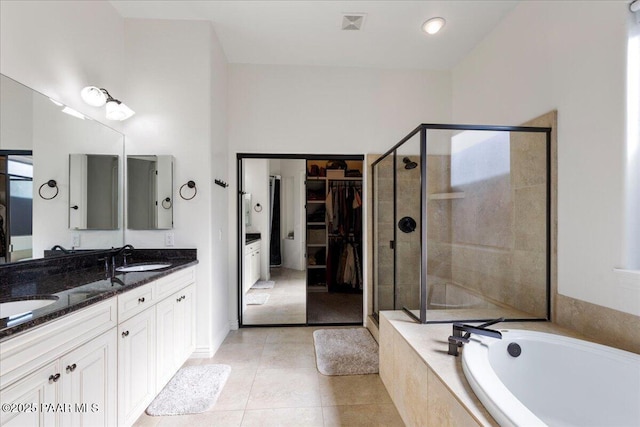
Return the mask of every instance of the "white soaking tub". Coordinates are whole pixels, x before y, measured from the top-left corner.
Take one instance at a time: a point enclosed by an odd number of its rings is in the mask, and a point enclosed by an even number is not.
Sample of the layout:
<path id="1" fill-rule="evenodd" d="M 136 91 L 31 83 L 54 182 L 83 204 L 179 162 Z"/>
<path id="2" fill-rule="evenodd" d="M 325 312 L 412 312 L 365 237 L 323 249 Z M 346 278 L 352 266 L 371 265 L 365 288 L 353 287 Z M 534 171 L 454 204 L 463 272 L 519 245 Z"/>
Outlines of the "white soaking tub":
<path id="1" fill-rule="evenodd" d="M 605 427 L 640 426 L 640 355 L 576 339 L 551 334 L 520 330 L 501 330 L 503 338 L 499 339 L 471 334 L 469 343 L 464 345 L 462 352 L 462 364 L 464 373 L 474 392 L 489 412 L 501 426 L 590 426 Z M 516 358 L 509 353 L 508 346 L 513 343 L 511 351 L 516 355 L 519 347 L 521 352 Z"/>

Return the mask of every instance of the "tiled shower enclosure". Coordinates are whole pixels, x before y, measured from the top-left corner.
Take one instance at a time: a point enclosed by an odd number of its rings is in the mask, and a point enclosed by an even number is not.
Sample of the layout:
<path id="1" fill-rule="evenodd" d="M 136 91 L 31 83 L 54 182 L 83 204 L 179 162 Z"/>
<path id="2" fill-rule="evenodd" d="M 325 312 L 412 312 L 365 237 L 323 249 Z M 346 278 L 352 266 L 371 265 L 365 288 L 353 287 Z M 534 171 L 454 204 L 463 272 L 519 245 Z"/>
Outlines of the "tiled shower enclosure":
<path id="1" fill-rule="evenodd" d="M 458 125 L 424 125 L 420 126 L 373 163 L 374 299 L 374 315 L 383 310 L 403 310 L 422 323 L 458 320 L 487 320 L 502 317 L 509 319 L 549 319 L 550 310 L 550 128 Z"/>

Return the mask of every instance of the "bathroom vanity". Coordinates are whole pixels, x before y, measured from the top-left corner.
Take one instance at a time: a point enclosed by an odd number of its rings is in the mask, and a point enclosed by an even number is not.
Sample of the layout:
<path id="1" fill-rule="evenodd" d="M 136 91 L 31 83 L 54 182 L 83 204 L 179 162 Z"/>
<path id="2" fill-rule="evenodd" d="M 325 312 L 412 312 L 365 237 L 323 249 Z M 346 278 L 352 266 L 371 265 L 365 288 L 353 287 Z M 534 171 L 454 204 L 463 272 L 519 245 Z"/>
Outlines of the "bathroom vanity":
<path id="1" fill-rule="evenodd" d="M 0 416 L 0 424 L 4 426 L 93 425 L 132 425 L 195 349 L 195 249 L 190 257 L 181 257 L 169 260 L 170 266 L 160 270 L 122 273 L 82 284 L 75 283 L 58 285 L 65 289 L 54 294 L 60 298 L 53 304 L 34 310 L 28 318 L 0 319 L 0 400 L 4 406 Z M 33 279 L 13 286 L 0 282 L 4 301 L 8 292 L 14 295 L 30 288 L 40 293 L 46 289 L 50 293 L 53 278 L 63 279 L 68 273 Z M 104 268 L 100 266 L 77 271 L 79 276 L 88 277 Z"/>
<path id="2" fill-rule="evenodd" d="M 251 287 L 260 279 L 261 263 L 261 241 L 259 233 L 247 233 L 246 238 L 244 256 L 244 269 L 243 292 L 246 294 Z"/>

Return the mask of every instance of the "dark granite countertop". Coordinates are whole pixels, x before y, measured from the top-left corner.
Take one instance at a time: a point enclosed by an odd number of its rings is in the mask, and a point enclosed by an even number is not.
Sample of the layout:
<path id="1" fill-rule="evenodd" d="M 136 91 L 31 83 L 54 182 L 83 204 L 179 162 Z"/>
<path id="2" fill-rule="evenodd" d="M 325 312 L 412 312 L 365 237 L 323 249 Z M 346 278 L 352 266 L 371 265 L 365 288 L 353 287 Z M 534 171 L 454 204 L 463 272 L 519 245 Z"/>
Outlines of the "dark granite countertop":
<path id="1" fill-rule="evenodd" d="M 127 265 L 142 263 L 170 263 L 171 267 L 144 272 L 117 272 L 105 271 L 104 258 L 105 252 L 88 255 L 57 257 L 1 268 L 0 272 L 4 276 L 0 282 L 0 302 L 5 302 L 18 300 L 58 297 L 56 302 L 19 317 L 0 319 L 0 341 L 85 307 L 102 301 L 198 263 L 195 250 L 179 250 L 134 250 L 127 260 Z M 83 268 L 74 269 L 79 263 Z"/>
<path id="2" fill-rule="evenodd" d="M 261 234 L 259 233 L 246 233 L 245 238 L 245 245 L 247 245 L 259 240 L 261 240 Z"/>

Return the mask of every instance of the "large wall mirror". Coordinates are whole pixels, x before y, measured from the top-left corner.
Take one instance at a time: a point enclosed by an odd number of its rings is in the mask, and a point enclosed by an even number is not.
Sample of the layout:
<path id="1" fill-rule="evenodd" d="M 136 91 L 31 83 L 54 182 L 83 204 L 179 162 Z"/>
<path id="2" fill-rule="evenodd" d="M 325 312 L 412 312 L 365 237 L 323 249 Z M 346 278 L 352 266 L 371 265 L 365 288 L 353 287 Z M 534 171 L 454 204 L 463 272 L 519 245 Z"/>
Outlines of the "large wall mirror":
<path id="1" fill-rule="evenodd" d="M 0 74 L 0 214 L 2 221 L 0 263 L 43 257 L 45 250 L 57 245 L 79 249 L 102 249 L 124 245 L 123 208 L 123 181 L 124 135 L 40 93 L 5 76 Z M 80 212 L 80 203 L 71 200 L 75 190 L 86 186 L 85 198 L 86 226 L 72 215 Z M 79 152 L 87 165 L 80 177 L 72 174 L 72 160 Z M 97 176 L 108 177 L 109 183 L 98 183 Z M 56 182 L 55 188 L 45 185 L 52 180 Z M 11 225 L 18 225 L 20 230 L 12 230 Z"/>
<path id="2" fill-rule="evenodd" d="M 173 228 L 173 156 L 167 155 L 128 155 L 127 160 L 127 228 L 137 230 L 169 229 Z"/>

